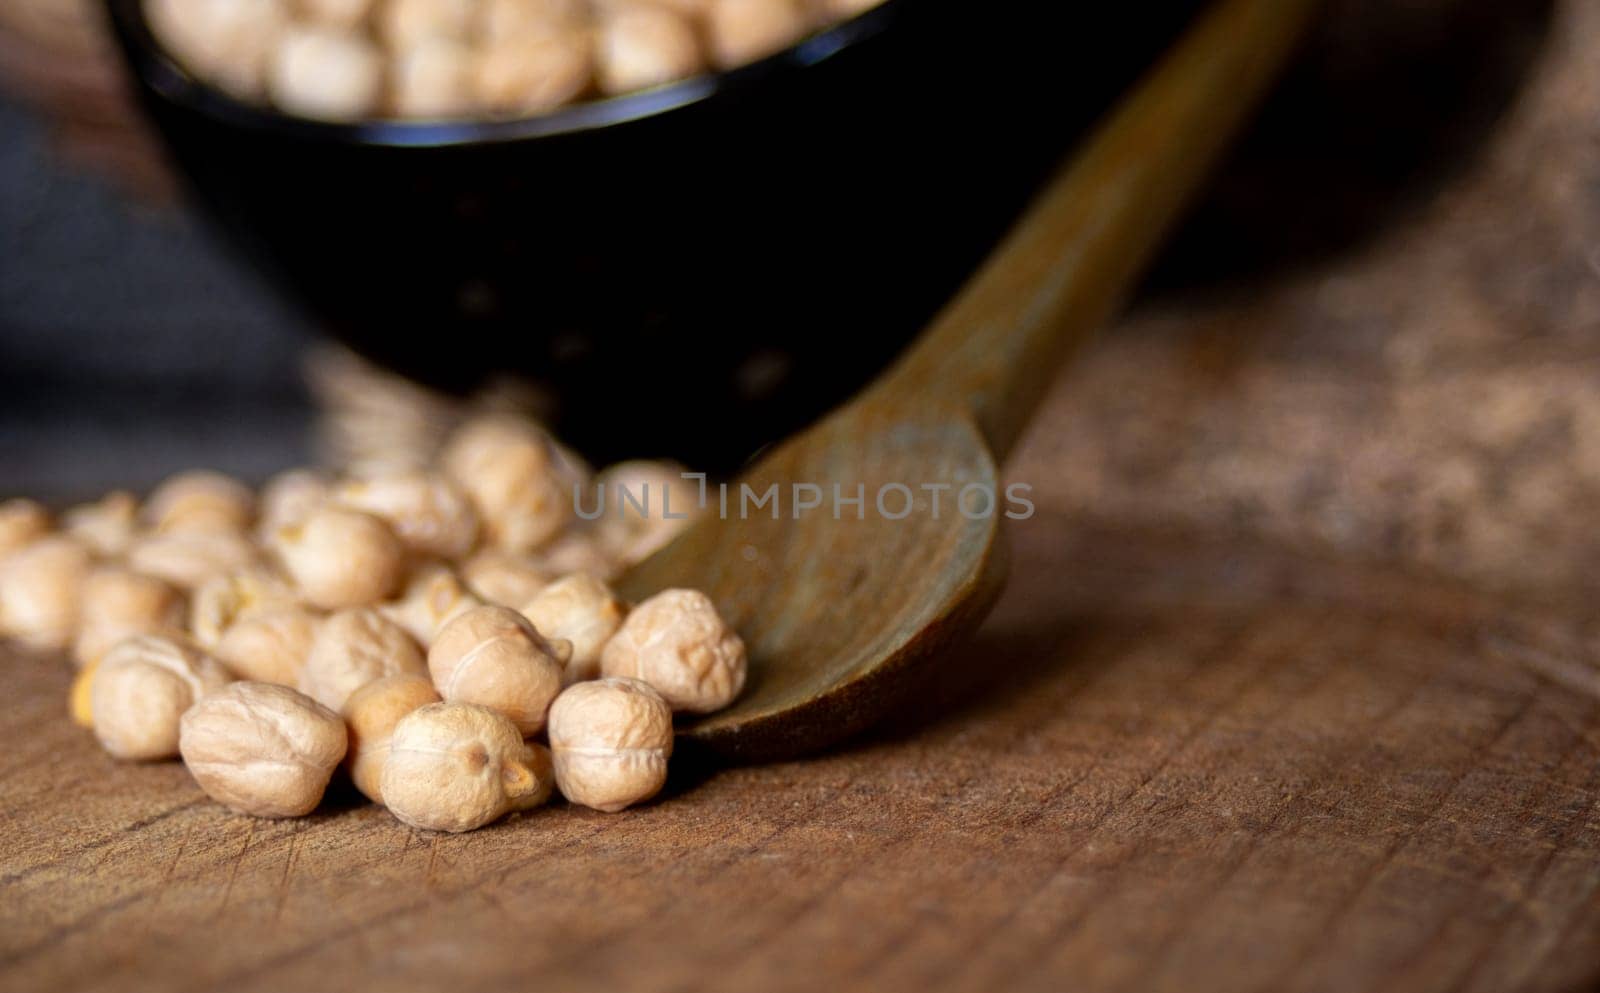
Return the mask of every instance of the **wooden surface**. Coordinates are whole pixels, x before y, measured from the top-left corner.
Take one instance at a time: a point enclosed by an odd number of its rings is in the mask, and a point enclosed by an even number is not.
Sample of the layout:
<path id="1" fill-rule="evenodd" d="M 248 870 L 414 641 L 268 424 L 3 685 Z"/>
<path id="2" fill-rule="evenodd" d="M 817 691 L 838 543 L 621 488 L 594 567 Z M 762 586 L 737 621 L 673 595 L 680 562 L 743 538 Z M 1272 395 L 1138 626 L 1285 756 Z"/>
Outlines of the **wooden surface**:
<path id="1" fill-rule="evenodd" d="M 1560 5 L 1541 64 L 1487 145 L 1406 218 L 1353 253 L 1251 288 L 1250 303 L 1150 302 L 1059 384 L 1007 476 L 1035 485 L 1040 514 L 1012 529 L 1014 579 L 990 623 L 893 727 L 818 760 L 721 771 L 679 765 L 671 796 L 618 817 L 556 807 L 463 838 L 415 834 L 372 808 L 337 804 L 310 820 L 279 824 L 232 817 L 205 800 L 178 766 L 118 766 L 64 720 L 65 665 L 8 656 L 0 780 L 0 989 L 642 989 L 1560 991 L 1592 988 L 1600 974 L 1600 699 L 1594 602 L 1600 584 L 1600 285 L 1593 250 L 1600 242 L 1599 3 Z"/>
<path id="2" fill-rule="evenodd" d="M 1574 988 L 1600 965 L 1600 837 L 1593 820 L 1600 779 L 1600 707 L 1507 658 L 1482 629 L 1485 614 L 1508 621 L 1492 602 L 1455 587 L 1226 543 L 1108 531 L 1050 513 L 1019 527 L 1016 583 L 992 624 L 961 660 L 995 678 L 988 688 L 945 687 L 962 705 L 821 760 L 719 772 L 649 807 L 615 817 L 558 807 L 462 837 L 416 834 L 373 807 L 334 810 L 300 822 L 261 822 L 230 815 L 204 799 L 179 766 L 120 767 L 61 718 L 66 679 L 56 664 L 18 665 L 20 698 L 8 716 L 0 858 L 0 984 L 7 989 L 489 989 L 520 980 L 543 989 L 1486 990 Z"/>

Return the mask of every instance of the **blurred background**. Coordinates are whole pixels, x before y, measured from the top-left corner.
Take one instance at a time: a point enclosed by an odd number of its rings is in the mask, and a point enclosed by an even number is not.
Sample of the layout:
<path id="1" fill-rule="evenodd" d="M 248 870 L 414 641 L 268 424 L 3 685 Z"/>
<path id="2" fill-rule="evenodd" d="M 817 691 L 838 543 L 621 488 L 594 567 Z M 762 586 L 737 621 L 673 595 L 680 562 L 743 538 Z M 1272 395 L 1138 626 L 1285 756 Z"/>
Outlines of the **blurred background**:
<path id="1" fill-rule="evenodd" d="M 0 5 L 0 324 L 0 487 L 8 496 L 34 494 L 59 499 L 90 495 L 119 480 L 144 486 L 180 465 L 213 464 L 254 476 L 306 457 L 311 413 L 301 377 L 302 354 L 315 338 L 245 269 L 222 255 L 214 238 L 179 204 L 176 184 L 130 100 L 95 4 L 81 0 L 5 0 Z"/>
<path id="2" fill-rule="evenodd" d="M 1075 390 L 1024 459 L 1048 499 L 1065 508 L 1255 532 L 1418 562 L 1514 585 L 1545 585 L 1552 576 L 1529 557 L 1529 542 L 1577 530 L 1595 495 L 1588 465 L 1600 418 L 1591 336 L 1600 310 L 1595 249 L 1597 80 L 1580 53 L 1600 40 L 1594 4 L 1545 0 L 1338 0 L 1252 132 L 1139 294 L 1132 314 L 1074 378 Z M 0 0 L 0 493 L 74 500 L 114 486 L 146 486 L 178 468 L 205 464 L 253 478 L 301 461 L 349 457 L 351 419 L 422 433 L 460 401 L 395 383 L 335 348 L 186 206 L 181 186 L 132 102 L 95 5 L 87 0 Z M 538 407 L 537 395 L 492 382 L 487 403 Z M 1588 538 L 1559 572 L 1570 578 L 1597 561 Z"/>

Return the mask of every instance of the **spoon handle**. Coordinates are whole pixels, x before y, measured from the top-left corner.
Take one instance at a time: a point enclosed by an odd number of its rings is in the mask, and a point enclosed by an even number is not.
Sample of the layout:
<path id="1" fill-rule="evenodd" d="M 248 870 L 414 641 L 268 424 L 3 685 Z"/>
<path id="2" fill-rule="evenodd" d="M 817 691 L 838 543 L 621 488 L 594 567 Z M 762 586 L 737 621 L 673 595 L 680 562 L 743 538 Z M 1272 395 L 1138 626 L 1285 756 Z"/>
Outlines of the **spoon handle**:
<path id="1" fill-rule="evenodd" d="M 1218 0 L 1052 180 L 998 250 L 872 394 L 879 401 L 938 396 L 967 406 L 999 461 L 1005 457 L 1030 418 L 1059 365 L 1107 321 L 1284 66 L 1319 4 L 1318 0 Z"/>

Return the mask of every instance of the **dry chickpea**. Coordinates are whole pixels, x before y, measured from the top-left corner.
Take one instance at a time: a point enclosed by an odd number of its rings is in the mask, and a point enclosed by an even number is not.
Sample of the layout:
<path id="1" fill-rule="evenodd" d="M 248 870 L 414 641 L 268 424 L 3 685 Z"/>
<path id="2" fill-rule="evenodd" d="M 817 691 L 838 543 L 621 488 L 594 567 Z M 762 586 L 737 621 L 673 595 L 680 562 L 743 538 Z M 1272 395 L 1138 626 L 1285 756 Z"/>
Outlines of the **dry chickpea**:
<path id="1" fill-rule="evenodd" d="M 556 30 L 517 35 L 492 43 L 483 50 L 477 63 L 473 85 L 477 101 L 487 111 L 504 114 L 535 114 L 549 111 L 574 101 L 588 89 L 593 77 L 591 49 L 586 35 L 581 31 Z"/>
<path id="2" fill-rule="evenodd" d="M 603 581 L 587 574 L 574 574 L 550 584 L 524 606 L 521 612 L 542 635 L 553 640 L 566 640 L 572 644 L 572 654 L 563 672 L 563 685 L 598 678 L 603 647 L 622 625 L 628 608 Z"/>
<path id="3" fill-rule="evenodd" d="M 333 773 L 346 753 L 347 728 L 337 714 L 290 688 L 264 683 L 236 682 L 199 700 L 182 716 L 179 746 L 185 765 L 207 795 L 237 812 L 268 818 L 298 817 L 310 813 L 320 802 Z"/>
<path id="4" fill-rule="evenodd" d="M 308 118 L 336 121 L 356 120 L 374 114 L 381 106 L 384 68 L 383 57 L 377 47 L 359 35 L 321 27 L 293 26 L 285 31 L 268 69 L 268 88 L 274 103 L 285 112 Z"/>
<path id="5" fill-rule="evenodd" d="M 713 0 L 594 0 L 597 6 L 603 8 L 637 2 L 643 2 L 668 8 L 696 23 L 704 21 L 708 15 Z"/>
<path id="6" fill-rule="evenodd" d="M 544 574 L 558 576 L 584 573 L 609 582 L 621 573 L 620 564 L 606 554 L 597 534 L 587 531 L 572 531 L 540 548 L 530 559 L 533 568 Z"/>
<path id="7" fill-rule="evenodd" d="M 399 598 L 378 608 L 385 617 L 407 631 L 421 646 L 431 646 L 444 625 L 467 610 L 484 605 L 484 601 L 474 593 L 446 566 L 433 565 L 416 570 Z"/>
<path id="8" fill-rule="evenodd" d="M 420 471 L 402 471 L 344 482 L 335 489 L 334 499 L 344 506 L 371 514 L 387 523 L 404 545 L 420 555 L 454 559 L 468 556 L 477 544 L 480 526 L 477 513 L 469 499 L 455 484 L 445 477 Z"/>
<path id="9" fill-rule="evenodd" d="M 604 679 L 576 684 L 564 691 L 551 707 L 549 734 L 559 789 L 570 802 L 613 813 L 653 797 L 665 784 L 674 739 L 671 707 L 651 686 L 633 679 Z"/>
<path id="10" fill-rule="evenodd" d="M 269 481 L 262 491 L 259 500 L 259 517 L 258 533 L 263 540 L 267 540 L 281 528 L 300 523 L 309 513 L 323 504 L 329 497 L 329 486 L 322 476 L 312 470 L 296 469 L 281 473 Z"/>
<path id="11" fill-rule="evenodd" d="M 441 468 L 471 497 L 482 519 L 485 540 L 495 547 L 515 553 L 527 553 L 554 537 L 573 517 L 572 494 L 558 458 L 547 437 L 533 426 L 507 419 L 485 418 L 464 426 L 450 441 L 441 456 Z"/>
<path id="12" fill-rule="evenodd" d="M 810 25 L 806 12 L 798 0 L 712 0 L 708 16 L 710 47 L 714 61 L 723 68 L 732 68 L 756 61 L 793 45 L 808 33 Z"/>
<path id="13" fill-rule="evenodd" d="M 51 528 L 50 514 L 42 505 L 34 501 L 20 498 L 0 502 L 0 558 L 31 543 L 47 534 Z"/>
<path id="14" fill-rule="evenodd" d="M 392 111 L 403 117 L 442 119 L 468 116 L 474 108 L 473 93 L 480 60 L 469 46 L 448 38 L 425 39 L 395 56 L 391 65 L 392 92 L 391 97 Z M 474 518 L 474 538 L 477 525 Z"/>
<path id="15" fill-rule="evenodd" d="M 618 94 L 659 85 L 690 77 L 702 71 L 704 62 L 693 26 L 688 20 L 669 8 L 643 3 L 613 5 L 602 12 L 598 28 L 597 55 L 599 84 L 606 93 Z"/>
<path id="16" fill-rule="evenodd" d="M 360 26 L 370 14 L 374 6 L 374 0 L 299 0 L 300 7 L 310 18 L 326 26 L 342 29 L 354 29 Z"/>
<path id="17" fill-rule="evenodd" d="M 402 543 L 382 520 L 362 512 L 331 506 L 315 509 L 303 522 L 279 530 L 274 537 L 276 551 L 297 587 L 311 605 L 328 610 L 368 605 L 387 598 L 397 588 L 404 576 L 405 552 Z"/>
<path id="18" fill-rule="evenodd" d="M 92 555 L 82 543 L 63 535 L 48 535 L 29 544 L 0 560 L 0 637 L 12 638 L 38 651 L 61 651 L 71 643 L 78 623 L 82 587 L 92 567 Z"/>
<path id="19" fill-rule="evenodd" d="M 152 634 L 182 629 L 186 605 L 182 593 L 166 581 L 119 566 L 102 566 L 90 573 L 82 585 L 79 629 L 74 645 L 74 658 L 81 667 L 95 663 L 115 644 L 133 635 Z"/>
<path id="20" fill-rule="evenodd" d="M 515 606 L 527 602 L 548 584 L 552 576 L 537 565 L 531 557 L 494 550 L 484 550 L 466 562 L 462 568 L 462 578 L 473 592 L 489 602 L 503 606 Z"/>
<path id="21" fill-rule="evenodd" d="M 834 21 L 842 20 L 859 15 L 882 4 L 884 0 L 818 0 L 822 13 L 827 20 Z"/>
<path id="22" fill-rule="evenodd" d="M 93 683 L 100 664 L 96 662 L 86 666 L 77 673 L 69 693 L 69 713 L 73 722 L 80 727 L 91 730 L 94 728 L 92 699 Z"/>
<path id="23" fill-rule="evenodd" d="M 428 40 L 439 39 L 466 40 L 471 32 L 475 0 L 386 0 L 379 12 L 378 23 L 379 36 L 393 51 L 404 52 Z"/>
<path id="24" fill-rule="evenodd" d="M 308 610 L 293 605 L 249 614 L 228 626 L 215 645 L 214 654 L 238 679 L 297 687 L 307 663 L 321 619 Z"/>
<path id="25" fill-rule="evenodd" d="M 467 611 L 450 622 L 441 631 L 428 654 L 428 668 L 437 689 L 446 701 L 470 703 L 490 708 L 509 717 L 524 735 L 533 735 L 543 728 L 550 703 L 560 691 L 564 662 L 571 654 L 570 642 L 549 643 L 520 613 L 503 607 L 486 606 Z"/>
<path id="26" fill-rule="evenodd" d="M 104 656 L 93 679 L 90 692 L 93 729 L 104 748 L 116 758 L 131 760 L 169 759 L 179 753 L 179 723 L 184 713 L 200 698 L 227 685 L 231 678 L 223 666 L 194 645 L 173 637 L 139 636 L 118 643 Z"/>
<path id="27" fill-rule="evenodd" d="M 299 605 L 298 595 L 287 579 L 275 571 L 262 565 L 231 574 L 214 577 L 200 586 L 193 594 L 189 616 L 189 631 L 198 643 L 207 648 L 214 648 L 233 624 L 248 617 Z"/>
<path id="28" fill-rule="evenodd" d="M 143 511 L 146 523 L 155 531 L 170 533 L 242 533 L 248 530 L 255 518 L 255 496 L 251 490 L 232 478 L 210 471 L 193 471 L 179 474 L 167 480 L 152 493 Z"/>
<path id="29" fill-rule="evenodd" d="M 319 626 L 299 678 L 299 690 L 333 710 L 340 710 L 352 693 L 361 687 L 380 678 L 405 673 L 426 675 L 429 670 L 422 652 L 410 635 L 373 609 L 360 608 L 341 611 L 330 616 Z"/>
<path id="30" fill-rule="evenodd" d="M 382 804 L 381 775 L 388 758 L 393 730 L 401 719 L 423 706 L 442 701 L 431 681 L 422 675 L 400 674 L 372 682 L 351 694 L 342 711 L 349 733 L 349 746 L 345 764 L 357 789 L 374 802 Z"/>
<path id="31" fill-rule="evenodd" d="M 285 0 L 147 0 L 146 8 L 151 27 L 165 48 L 197 73 L 234 94 L 248 99 L 263 93 L 267 63 L 278 40 L 289 23 Z"/>
<path id="32" fill-rule="evenodd" d="M 196 590 L 213 578 L 243 571 L 257 564 L 259 554 L 255 545 L 243 536 L 231 533 L 176 533 L 143 535 L 135 539 L 127 553 L 127 564 L 137 571 L 163 579 L 186 591 Z"/>
<path id="33" fill-rule="evenodd" d="M 705 594 L 690 590 L 667 590 L 638 605 L 602 652 L 602 673 L 607 677 L 636 678 L 654 687 L 676 711 L 707 713 L 722 709 L 738 697 L 746 681 L 747 661 L 744 643 L 719 615 L 715 606 Z"/>
<path id="34" fill-rule="evenodd" d="M 564 490 L 570 499 L 575 487 L 590 479 L 594 474 L 593 467 L 579 454 L 546 432 L 544 436 L 549 448 L 553 474 L 559 479 Z"/>
<path id="35" fill-rule="evenodd" d="M 605 512 L 596 523 L 596 536 L 606 557 L 626 567 L 642 561 L 669 543 L 688 526 L 699 513 L 699 483 L 684 477 L 684 468 L 673 463 L 634 461 L 610 467 L 595 478 L 594 485 L 603 495 Z M 602 499 L 592 496 L 585 499 Z"/>
<path id="36" fill-rule="evenodd" d="M 512 810 L 527 810 L 545 802 L 553 790 L 554 778 L 548 749 L 526 742 L 514 724 L 497 712 L 468 704 L 447 702 L 423 706 L 401 719 L 392 732 L 389 755 L 380 775 L 380 791 L 389 810 L 404 823 L 419 829 L 462 832 L 484 826 Z"/>
<path id="37" fill-rule="evenodd" d="M 80 540 L 99 556 L 120 556 L 127 552 L 138 532 L 139 501 L 133 494 L 125 491 L 114 491 L 95 502 L 68 509 L 62 516 L 62 528 L 65 533 Z"/>
<path id="38" fill-rule="evenodd" d="M 478 6 L 476 33 L 489 47 L 522 36 L 546 34 L 553 30 L 582 28 L 588 20 L 588 10 L 585 0 L 481 0 Z"/>

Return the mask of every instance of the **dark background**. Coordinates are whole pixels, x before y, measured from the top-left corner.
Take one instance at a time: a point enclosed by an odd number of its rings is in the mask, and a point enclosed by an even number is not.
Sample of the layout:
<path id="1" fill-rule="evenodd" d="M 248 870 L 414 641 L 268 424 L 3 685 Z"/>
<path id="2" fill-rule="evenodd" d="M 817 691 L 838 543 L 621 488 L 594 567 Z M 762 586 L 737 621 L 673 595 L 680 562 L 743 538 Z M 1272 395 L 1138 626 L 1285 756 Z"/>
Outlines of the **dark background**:
<path id="1" fill-rule="evenodd" d="M 300 385 L 298 361 L 311 335 L 253 275 L 220 253 L 211 234 L 187 212 L 142 204 L 96 174 L 61 164 L 41 118 L 14 100 L 0 98 L 0 496 L 23 494 L 72 499 L 111 485 L 143 486 L 178 468 L 209 465 L 255 477 L 304 459 L 311 409 Z"/>
<path id="2" fill-rule="evenodd" d="M 301 384 L 303 355 L 317 334 L 250 270 L 237 263 L 200 220 L 171 202 L 129 194 L 117 167 L 86 168 L 59 155 L 53 107 L 26 87 L 0 92 L 0 497 L 26 493 L 54 500 L 79 499 L 111 486 L 144 487 L 180 468 L 205 464 L 253 478 L 308 459 L 315 412 Z M 1213 295 L 1257 287 L 1286 272 L 1351 248 L 1404 218 L 1473 157 L 1535 58 L 1549 21 L 1547 0 L 1486 4 L 1464 0 L 1418 0 L 1397 6 L 1369 0 L 1339 1 L 1249 139 L 1163 261 L 1144 295 Z"/>

